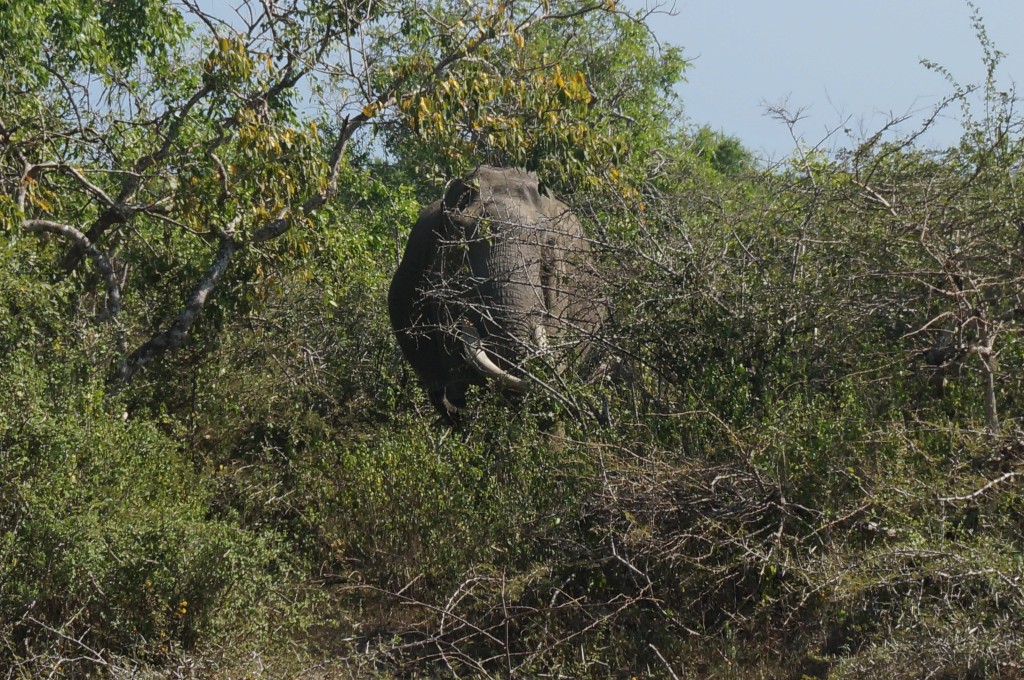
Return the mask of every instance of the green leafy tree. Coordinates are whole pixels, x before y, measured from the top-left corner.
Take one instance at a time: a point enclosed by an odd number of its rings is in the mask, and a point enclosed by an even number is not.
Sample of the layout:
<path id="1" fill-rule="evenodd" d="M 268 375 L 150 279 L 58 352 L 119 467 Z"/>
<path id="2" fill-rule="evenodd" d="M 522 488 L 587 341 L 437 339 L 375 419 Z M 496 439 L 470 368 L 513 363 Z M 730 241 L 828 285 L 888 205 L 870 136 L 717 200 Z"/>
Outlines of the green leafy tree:
<path id="1" fill-rule="evenodd" d="M 220 299 L 221 313 L 239 313 L 253 302 L 244 295 L 225 295 L 281 258 L 303 258 L 311 231 L 330 228 L 322 209 L 335 199 L 351 142 L 370 144 L 369 128 L 399 119 L 444 145 L 465 166 L 474 145 L 491 139 L 494 158 L 525 163 L 541 139 L 556 148 L 547 161 L 586 175 L 585 157 L 607 141 L 607 131 L 587 125 L 591 95 L 583 70 L 558 65 L 561 54 L 525 49 L 531 35 L 567 36 L 567 52 L 583 38 L 573 27 L 592 16 L 618 16 L 609 2 L 567 8 L 548 3 L 467 5 L 463 3 L 292 3 L 268 7 L 254 4 L 228 23 L 193 6 L 157 2 L 108 4 L 84 2 L 15 4 L 0 14 L 0 31 L 13 49 L 5 54 L 4 90 L 22 96 L 5 98 L 0 116 L 6 228 L 16 234 L 47 233 L 68 244 L 59 269 L 75 274 L 89 261 L 102 290 L 92 304 L 111 329 L 120 321 L 129 347 L 115 372 L 115 382 L 125 384 L 157 357 L 181 346 L 213 299 Z M 319 105 L 324 116 L 303 116 L 303 101 Z M 158 277 L 160 286 L 132 286 Z"/>
<path id="2" fill-rule="evenodd" d="M 571 3 L 544 3 L 545 11 L 562 18 L 559 22 L 542 21 L 537 7 L 510 3 L 496 25 L 481 29 L 502 35 L 502 39 L 478 48 L 477 59 L 466 60 L 452 68 L 446 81 L 401 101 L 395 116 L 379 123 L 386 149 L 401 163 L 432 168 L 437 175 L 462 173 L 474 163 L 487 162 L 503 165 L 518 165 L 536 170 L 564 191 L 593 187 L 599 179 L 618 185 L 641 180 L 645 155 L 666 141 L 676 123 L 671 88 L 681 78 L 685 63 L 676 48 L 658 49 L 650 32 L 639 18 L 611 10 L 611 3 L 595 12 Z M 466 21 L 457 14 L 439 20 L 448 23 Z"/>
<path id="3" fill-rule="evenodd" d="M 737 175 L 745 171 L 751 170 L 753 166 L 753 158 L 750 152 L 743 147 L 739 139 L 717 132 L 706 126 L 702 126 L 695 132 L 693 140 L 693 150 L 700 157 L 704 159 L 718 172 L 725 175 Z"/>

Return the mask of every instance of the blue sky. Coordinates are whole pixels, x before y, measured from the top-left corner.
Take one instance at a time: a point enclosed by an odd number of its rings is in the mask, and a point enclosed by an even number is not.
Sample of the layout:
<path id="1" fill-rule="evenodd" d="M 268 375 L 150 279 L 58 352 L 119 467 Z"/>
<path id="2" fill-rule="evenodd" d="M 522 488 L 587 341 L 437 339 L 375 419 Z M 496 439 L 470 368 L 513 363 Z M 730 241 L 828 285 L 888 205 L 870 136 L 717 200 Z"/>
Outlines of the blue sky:
<path id="1" fill-rule="evenodd" d="M 919 65 L 922 58 L 941 63 L 963 84 L 981 82 L 985 76 L 981 49 L 971 24 L 971 10 L 963 0 L 647 0 L 627 0 L 630 7 L 657 7 L 674 14 L 654 14 L 649 22 L 660 40 L 682 47 L 693 64 L 679 90 L 688 118 L 736 136 L 760 156 L 779 158 L 795 148 L 787 126 L 765 115 L 765 106 L 788 102 L 788 108 L 805 110 L 797 132 L 804 143 L 812 147 L 838 126 L 849 128 L 852 135 L 835 136 L 830 145 L 847 145 L 879 127 L 891 114 L 926 113 L 951 89 L 941 76 Z M 998 78 L 1005 88 L 1024 77 L 1024 48 L 1020 36 L 1024 26 L 1024 0 L 975 0 L 995 47 L 1006 54 Z M 959 127 L 954 120 L 945 120 L 926 141 L 942 147 L 957 142 Z"/>

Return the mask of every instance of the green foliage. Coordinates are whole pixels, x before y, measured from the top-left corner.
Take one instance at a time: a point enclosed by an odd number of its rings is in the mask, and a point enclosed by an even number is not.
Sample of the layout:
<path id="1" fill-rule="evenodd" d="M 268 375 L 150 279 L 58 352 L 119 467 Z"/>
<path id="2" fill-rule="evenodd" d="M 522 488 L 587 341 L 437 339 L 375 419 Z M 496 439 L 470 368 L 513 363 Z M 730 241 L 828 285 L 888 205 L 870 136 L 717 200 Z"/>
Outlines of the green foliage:
<path id="1" fill-rule="evenodd" d="M 30 675 L 49 666 L 77 675 L 113 660 L 101 650 L 135 659 L 134 663 L 168 661 L 197 646 L 215 650 L 228 638 L 268 639 L 271 611 L 288 611 L 271 589 L 294 578 L 296 563 L 282 548 L 274 529 L 245 528 L 209 517 L 210 484 L 194 467 L 187 453 L 156 422 L 129 418 L 121 402 L 105 399 L 103 385 L 80 378 L 89 372 L 87 362 L 77 348 L 56 348 L 60 360 L 39 361 L 55 351 L 38 344 L 32 350 L 15 346 L 4 354 L 0 368 L 0 597 L 0 664 Z M 31 301 L 18 297 L 23 330 L 33 327 Z M 11 306 L 15 299 L 5 294 L 2 305 Z M 74 640 L 66 655 L 59 651 Z"/>
<path id="2" fill-rule="evenodd" d="M 350 565 L 378 565 L 371 580 L 382 587 L 398 588 L 423 578 L 414 592 L 423 593 L 425 588 L 454 588 L 467 571 L 487 563 L 499 568 L 520 569 L 542 556 L 547 542 L 560 523 L 572 517 L 589 475 L 581 474 L 590 466 L 586 460 L 559 459 L 531 423 L 502 424 L 505 432 L 493 437 L 486 431 L 494 426 L 486 420 L 475 425 L 480 435 L 465 443 L 449 441 L 447 434 L 423 422 L 395 424 L 393 431 L 382 431 L 370 442 L 349 444 L 346 448 L 320 454 L 335 493 L 322 511 L 322 528 L 336 561 Z"/>
<path id="3" fill-rule="evenodd" d="M 187 29 L 185 21 L 171 3 L 160 0 L 135 0 L 113 3 L 90 0 L 60 0 L 56 1 L 19 0 L 0 7 L 0 39 L 6 47 L 0 60 L 7 85 L 15 91 L 47 87 L 68 72 L 85 73 L 103 78 L 107 82 L 132 70 L 140 56 L 162 70 L 169 67 L 168 57 L 176 50 Z"/>
<path id="4" fill-rule="evenodd" d="M 693 140 L 693 149 L 696 155 L 704 159 L 715 171 L 724 175 L 735 176 L 752 169 L 753 165 L 753 158 L 750 152 L 743 147 L 739 139 L 717 132 L 706 126 L 702 126 L 697 130 Z"/>
<path id="5" fill-rule="evenodd" d="M 578 12 L 574 3 L 546 3 L 548 12 L 572 17 L 564 22 L 540 22 L 536 8 L 508 3 L 492 3 L 469 14 L 457 9 L 423 24 L 424 30 L 430 23 L 468 25 L 464 49 L 475 57 L 452 65 L 444 79 L 399 100 L 398 125 L 381 126 L 386 146 L 404 163 L 413 164 L 443 176 L 458 175 L 479 162 L 528 167 L 566 188 L 593 187 L 602 179 L 619 185 L 624 179 L 639 180 L 644 155 L 665 140 L 674 122 L 671 89 L 680 79 L 686 65 L 676 48 L 659 51 L 646 25 L 631 16 L 613 11 Z M 430 68 L 432 32 L 411 30 L 410 57 L 397 62 L 389 76 L 418 77 Z M 493 42 L 482 42 L 489 34 L 499 38 Z"/>

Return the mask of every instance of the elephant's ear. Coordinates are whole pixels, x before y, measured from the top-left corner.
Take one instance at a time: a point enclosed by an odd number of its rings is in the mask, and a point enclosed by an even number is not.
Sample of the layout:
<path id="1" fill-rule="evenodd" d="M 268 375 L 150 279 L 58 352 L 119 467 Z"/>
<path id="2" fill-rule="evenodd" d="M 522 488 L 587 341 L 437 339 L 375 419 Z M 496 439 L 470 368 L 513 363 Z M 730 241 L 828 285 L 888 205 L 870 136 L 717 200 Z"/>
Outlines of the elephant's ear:
<path id="1" fill-rule="evenodd" d="M 446 213 L 456 213 L 465 211 L 479 194 L 479 180 L 474 177 L 467 180 L 457 179 L 451 182 L 445 194 L 443 201 L 444 209 Z"/>
<path id="2" fill-rule="evenodd" d="M 466 180 L 457 179 L 450 183 L 443 199 L 443 218 L 441 223 L 442 231 L 439 235 L 443 241 L 456 241 L 467 238 L 475 238 L 476 227 L 480 215 L 479 182 L 474 176 Z"/>

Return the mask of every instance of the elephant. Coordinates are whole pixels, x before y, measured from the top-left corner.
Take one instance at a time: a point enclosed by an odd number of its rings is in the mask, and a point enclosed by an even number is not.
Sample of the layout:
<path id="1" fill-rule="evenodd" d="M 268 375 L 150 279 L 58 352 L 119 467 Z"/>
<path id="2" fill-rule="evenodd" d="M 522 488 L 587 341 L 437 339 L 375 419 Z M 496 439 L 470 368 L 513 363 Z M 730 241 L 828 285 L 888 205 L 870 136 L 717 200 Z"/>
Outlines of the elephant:
<path id="1" fill-rule="evenodd" d="M 404 254 L 391 282 L 388 294 L 389 318 L 399 346 L 439 414 L 450 423 L 456 423 L 466 407 L 467 387 L 492 382 L 510 394 L 525 393 L 532 383 L 523 363 L 540 354 L 560 371 L 590 352 L 605 316 L 604 307 L 595 294 L 598 289 L 591 248 L 579 222 L 567 205 L 541 188 L 536 174 L 521 169 L 481 166 L 466 177 L 450 183 L 442 199 L 424 208 L 412 229 Z"/>

